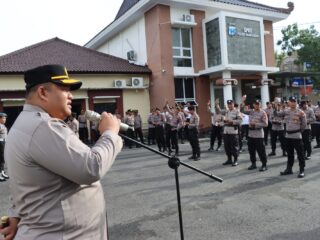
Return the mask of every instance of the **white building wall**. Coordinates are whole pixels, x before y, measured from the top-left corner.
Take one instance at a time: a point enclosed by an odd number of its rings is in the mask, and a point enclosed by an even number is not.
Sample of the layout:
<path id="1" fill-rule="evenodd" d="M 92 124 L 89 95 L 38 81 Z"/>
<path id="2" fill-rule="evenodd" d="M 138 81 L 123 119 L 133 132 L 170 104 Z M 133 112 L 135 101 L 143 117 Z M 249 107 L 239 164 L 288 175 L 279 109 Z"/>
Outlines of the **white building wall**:
<path id="1" fill-rule="evenodd" d="M 137 53 L 137 60 L 134 64 L 145 65 L 147 62 L 146 35 L 145 30 L 145 20 L 143 16 L 141 19 L 135 22 L 122 31 L 121 31 L 115 36 L 110 39 L 98 48 L 95 50 L 105 53 L 125 59 L 127 59 L 127 52 L 133 50 Z"/>

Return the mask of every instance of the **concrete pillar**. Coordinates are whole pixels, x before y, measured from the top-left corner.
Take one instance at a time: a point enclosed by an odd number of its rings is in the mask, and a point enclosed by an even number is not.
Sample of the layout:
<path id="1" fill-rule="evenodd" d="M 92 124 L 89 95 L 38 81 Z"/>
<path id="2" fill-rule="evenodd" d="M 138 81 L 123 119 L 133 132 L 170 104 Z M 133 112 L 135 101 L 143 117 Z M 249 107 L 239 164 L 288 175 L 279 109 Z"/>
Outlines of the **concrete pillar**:
<path id="1" fill-rule="evenodd" d="M 261 84 L 261 90 L 260 88 L 261 93 L 261 97 L 262 107 L 265 108 L 266 106 L 266 102 L 269 102 L 270 100 L 269 86 L 273 83 L 273 81 L 272 79 L 268 79 L 268 74 L 267 72 L 263 72 L 261 73 L 262 77 Z"/>
<path id="2" fill-rule="evenodd" d="M 272 79 L 262 79 L 261 82 L 261 97 L 262 107 L 266 107 L 266 102 L 269 102 L 270 100 L 270 96 L 269 89 L 270 85 L 274 82 L 273 81 Z"/>
<path id="3" fill-rule="evenodd" d="M 232 94 L 232 82 L 230 81 L 224 80 L 223 92 L 224 98 L 224 106 L 228 105 L 227 104 L 227 100 L 229 100 L 233 99 Z"/>

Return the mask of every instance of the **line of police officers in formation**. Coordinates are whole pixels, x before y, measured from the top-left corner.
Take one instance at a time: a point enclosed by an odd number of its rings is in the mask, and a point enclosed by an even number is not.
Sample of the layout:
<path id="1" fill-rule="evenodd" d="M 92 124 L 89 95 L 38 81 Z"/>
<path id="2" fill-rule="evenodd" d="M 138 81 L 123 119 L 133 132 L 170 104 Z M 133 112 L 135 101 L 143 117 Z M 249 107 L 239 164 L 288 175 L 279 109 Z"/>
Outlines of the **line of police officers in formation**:
<path id="1" fill-rule="evenodd" d="M 208 110 L 212 118 L 212 125 L 209 151 L 213 151 L 215 140 L 217 140 L 217 146 L 215 150 L 219 151 L 222 144 L 222 138 L 224 141 L 224 147 L 227 158 L 223 165 L 237 166 L 239 153 L 242 152 L 242 142 L 245 137 L 247 141 L 251 164 L 247 170 L 252 170 L 257 169 L 257 165 L 256 152 L 261 162 L 261 166 L 258 170 L 262 172 L 268 170 L 267 157 L 265 146 L 268 142 L 269 132 L 271 135 L 271 151 L 268 156 L 276 156 L 276 143 L 279 139 L 282 152 L 282 156 L 287 156 L 287 165 L 284 171 L 280 172 L 280 175 L 288 175 L 293 174 L 292 168 L 294 163 L 294 151 L 296 151 L 299 164 L 299 172 L 298 177 L 302 179 L 305 175 L 305 160 L 309 160 L 312 152 L 311 141 L 315 136 L 317 145 L 313 148 L 320 148 L 320 104 L 317 106 L 312 106 L 310 102 L 305 100 L 298 102 L 295 97 L 290 97 L 288 101 L 280 101 L 277 97 L 274 102 L 268 102 L 266 109 L 262 110 L 260 100 L 255 100 L 252 109 L 245 104 L 246 96 L 243 96 L 240 106 L 232 100 L 227 100 L 227 107 L 224 109 L 220 109 L 218 99 L 214 104 L 214 110 L 210 108 L 212 103 L 208 102 Z M 149 145 L 154 136 L 160 152 L 161 151 L 167 151 L 170 155 L 175 149 L 175 155 L 179 154 L 178 138 L 185 138 L 189 140 L 192 150 L 192 156 L 188 159 L 200 160 L 200 151 L 198 133 L 198 128 L 200 119 L 195 110 L 194 106 L 181 106 L 169 107 L 167 103 L 162 113 L 158 107 L 150 113 L 148 119 L 149 128 L 148 141 Z"/>
<path id="2" fill-rule="evenodd" d="M 316 106 L 312 106 L 310 102 L 304 100 L 298 105 L 296 97 L 290 97 L 288 102 L 280 101 L 277 99 L 272 103 L 268 102 L 266 110 L 261 109 L 261 104 L 260 100 L 255 100 L 252 109 L 245 104 L 246 96 L 243 96 L 240 106 L 232 100 L 227 100 L 227 105 L 225 109 L 220 109 L 218 99 L 214 102 L 214 111 L 209 100 L 208 105 L 208 111 L 211 115 L 212 123 L 209 151 L 213 151 L 216 139 L 217 143 L 216 151 L 220 151 L 223 138 L 224 142 L 224 147 L 227 159 L 222 165 L 227 165 L 238 166 L 238 154 L 242 152 L 243 139 L 246 137 L 251 164 L 247 170 L 252 170 L 257 169 L 257 165 L 256 152 L 262 164 L 258 171 L 262 172 L 268 170 L 267 161 L 267 156 L 265 147 L 268 143 L 268 137 L 271 132 L 271 151 L 268 156 L 276 156 L 276 143 L 279 139 L 282 152 L 282 156 L 287 156 L 287 168 L 279 174 L 284 175 L 293 174 L 292 169 L 294 162 L 294 152 L 296 149 L 300 170 L 298 175 L 299 179 L 304 177 L 305 161 L 310 159 L 312 151 L 311 142 L 315 137 L 317 145 L 313 148 L 320 148 L 320 103 Z M 162 112 L 159 108 L 152 110 L 148 117 L 148 145 L 157 144 L 159 151 L 167 151 L 169 155 L 174 154 L 179 156 L 179 148 L 178 139 L 183 143 L 186 138 L 190 143 L 193 155 L 188 158 L 196 161 L 200 160 L 199 130 L 198 130 L 200 119 L 193 106 L 189 104 L 170 107 L 167 103 Z M 135 139 L 139 138 L 142 143 L 144 142 L 141 117 L 137 110 L 129 110 L 126 113 L 122 121 L 128 125 L 134 127 L 134 131 L 129 129 L 127 133 L 128 136 Z M 7 130 L 5 123 L 7 115 L 4 113 L 0 113 L 0 182 L 9 178 L 4 169 L 4 159 L 3 155 Z M 79 116 L 77 121 L 75 115 L 68 117 L 67 123 L 84 142 L 86 137 L 78 123 L 86 121 L 84 115 L 84 110 Z M 128 141 L 124 143 L 130 148 L 132 148 L 132 142 Z"/>

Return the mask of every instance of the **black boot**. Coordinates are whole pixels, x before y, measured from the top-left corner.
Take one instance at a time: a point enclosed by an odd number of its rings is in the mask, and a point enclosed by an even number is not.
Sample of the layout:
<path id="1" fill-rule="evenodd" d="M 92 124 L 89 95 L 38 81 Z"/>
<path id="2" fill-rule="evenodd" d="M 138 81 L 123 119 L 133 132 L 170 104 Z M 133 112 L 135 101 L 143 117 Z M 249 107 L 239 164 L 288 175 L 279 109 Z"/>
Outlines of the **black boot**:
<path id="1" fill-rule="evenodd" d="M 232 163 L 231 157 L 229 158 L 228 156 L 228 160 L 221 165 L 231 165 Z"/>
<path id="2" fill-rule="evenodd" d="M 248 167 L 248 170 L 253 170 L 257 168 L 256 164 L 254 161 L 251 165 L 251 166 Z"/>
<path id="3" fill-rule="evenodd" d="M 265 164 L 264 164 L 260 167 L 259 171 L 262 172 L 269 170 L 268 169 L 267 165 Z"/>
<path id="4" fill-rule="evenodd" d="M 273 151 L 269 153 L 268 156 L 275 156 L 276 155 L 275 151 L 271 150 Z"/>
<path id="5" fill-rule="evenodd" d="M 232 166 L 237 166 L 238 165 L 238 161 L 237 158 L 235 158 L 232 164 Z"/>
<path id="6" fill-rule="evenodd" d="M 305 174 L 304 173 L 304 169 L 302 168 L 301 167 L 299 173 L 297 177 L 300 178 L 304 178 Z"/>
<path id="7" fill-rule="evenodd" d="M 289 168 L 287 167 L 284 171 L 280 172 L 280 175 L 289 175 L 293 174 L 292 169 L 293 168 Z"/>

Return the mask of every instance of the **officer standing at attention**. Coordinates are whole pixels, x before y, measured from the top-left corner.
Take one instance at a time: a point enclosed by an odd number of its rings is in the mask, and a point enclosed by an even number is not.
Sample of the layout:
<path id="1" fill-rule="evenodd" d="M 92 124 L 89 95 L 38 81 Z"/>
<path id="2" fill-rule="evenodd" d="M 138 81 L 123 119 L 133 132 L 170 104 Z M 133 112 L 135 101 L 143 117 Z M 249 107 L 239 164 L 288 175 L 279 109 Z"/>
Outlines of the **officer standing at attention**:
<path id="1" fill-rule="evenodd" d="M 264 140 L 266 147 L 268 144 L 268 140 L 269 132 L 271 136 L 271 134 L 272 124 L 270 120 L 271 119 L 270 116 L 274 109 L 273 110 L 272 103 L 270 102 L 266 102 L 267 108 L 264 109 L 265 113 L 266 112 L 268 119 L 268 127 L 267 125 L 264 129 Z"/>
<path id="2" fill-rule="evenodd" d="M 315 114 L 316 119 L 313 124 L 314 130 L 314 136 L 316 140 L 316 146 L 313 147 L 316 148 L 320 148 L 320 102 L 318 102 L 318 105 L 313 109 Z"/>
<path id="3" fill-rule="evenodd" d="M 155 136 L 156 142 L 158 146 L 159 151 L 166 151 L 166 148 L 164 134 L 164 130 L 163 126 L 165 122 L 165 118 L 163 114 L 161 113 L 159 108 L 156 108 L 155 110 L 155 114 L 154 114 L 152 119 L 152 123 L 155 127 Z"/>
<path id="4" fill-rule="evenodd" d="M 219 151 L 222 143 L 222 134 L 224 122 L 224 117 L 220 114 L 215 113 L 211 111 L 211 102 L 209 101 L 207 105 L 207 109 L 208 111 L 211 115 L 211 122 L 212 124 L 210 138 L 210 146 L 208 150 L 208 151 L 212 151 L 214 150 L 213 146 L 214 147 L 215 140 L 217 137 L 217 142 L 218 144 L 215 151 Z"/>
<path id="5" fill-rule="evenodd" d="M 272 151 L 267 155 L 270 156 L 275 156 L 276 154 L 276 145 L 277 139 L 279 139 L 282 151 L 282 156 L 288 156 L 286 155 L 285 138 L 284 125 L 284 121 L 283 117 L 278 115 L 278 111 L 279 113 L 281 110 L 281 103 L 279 102 L 275 102 L 275 106 L 273 111 L 271 112 L 270 117 L 270 121 L 272 122 L 271 135 L 271 147 Z"/>
<path id="6" fill-rule="evenodd" d="M 198 130 L 200 119 L 198 115 L 195 110 L 195 107 L 193 106 L 189 106 L 188 108 L 190 115 L 190 120 L 185 123 L 188 129 L 188 137 L 190 144 L 192 148 L 192 156 L 188 158 L 191 159 L 193 159 L 195 161 L 199 161 L 200 159 L 200 148 L 199 141 Z"/>
<path id="7" fill-rule="evenodd" d="M 292 169 L 294 162 L 294 150 L 296 150 L 298 157 L 300 170 L 297 178 L 303 178 L 305 175 L 304 171 L 305 167 L 305 159 L 303 153 L 302 133 L 306 127 L 307 123 L 305 113 L 301 110 L 297 108 L 297 101 L 295 97 L 289 97 L 289 109 L 283 111 L 279 114 L 285 116 L 286 128 L 286 137 L 287 159 L 287 166 L 285 170 L 279 173 L 282 175 L 288 175 L 293 173 Z"/>
<path id="8" fill-rule="evenodd" d="M 5 153 L 5 157 L 8 161 L 8 169 L 11 180 L 10 187 L 12 202 L 12 207 L 9 211 L 10 215 L 9 226 L 1 229 L 0 233 L 7 235 L 7 239 L 25 239 L 92 239 L 107 240 L 106 209 L 104 195 L 100 180 L 110 168 L 122 147 L 122 141 L 118 134 L 121 121 L 111 114 L 103 111 L 99 125 L 101 136 L 92 148 L 85 145 L 63 120 L 71 114 L 72 95 L 70 91 L 79 89 L 82 83 L 80 81 L 69 78 L 66 68 L 59 65 L 45 65 L 26 71 L 24 77 L 26 84 L 26 101 L 22 111 L 11 128 L 7 138 Z"/>
<path id="9" fill-rule="evenodd" d="M 215 105 L 216 113 L 218 114 L 220 113 L 225 116 L 224 123 L 224 144 L 225 150 L 228 160 L 222 164 L 227 165 L 232 164 L 232 166 L 237 166 L 238 164 L 239 147 L 238 136 L 239 127 L 241 123 L 242 119 L 240 111 L 235 108 L 233 100 L 227 100 L 227 108 L 229 109 L 222 110 L 220 109 L 219 104 L 216 100 Z M 232 162 L 232 155 L 234 159 Z"/>
<path id="10" fill-rule="evenodd" d="M 7 114 L 2 112 L 0 114 L 0 182 L 7 181 L 5 180 L 10 178 L 9 177 L 5 172 L 4 170 L 5 160 L 4 155 L 5 143 L 7 135 L 7 129 L 5 125 L 7 116 Z"/>
<path id="11" fill-rule="evenodd" d="M 312 150 L 311 143 L 311 123 L 312 123 L 316 120 L 314 112 L 307 104 L 307 101 L 303 100 L 300 103 L 300 109 L 305 113 L 307 122 L 307 126 L 306 127 L 302 133 L 302 139 L 304 148 L 302 149 L 304 150 L 303 153 L 306 160 L 309 160 L 311 157 Z"/>
<path id="12" fill-rule="evenodd" d="M 263 129 L 267 127 L 268 123 L 268 119 L 267 115 L 265 111 L 261 109 L 261 104 L 260 100 L 255 100 L 253 104 L 254 109 L 249 113 L 249 123 L 248 144 L 248 148 L 250 156 L 251 166 L 248 167 L 248 170 L 252 170 L 257 168 L 256 163 L 256 152 L 258 153 L 261 163 L 262 161 L 262 165 L 259 170 L 260 171 L 266 171 L 267 169 L 267 159 L 264 142 L 264 131 Z"/>

